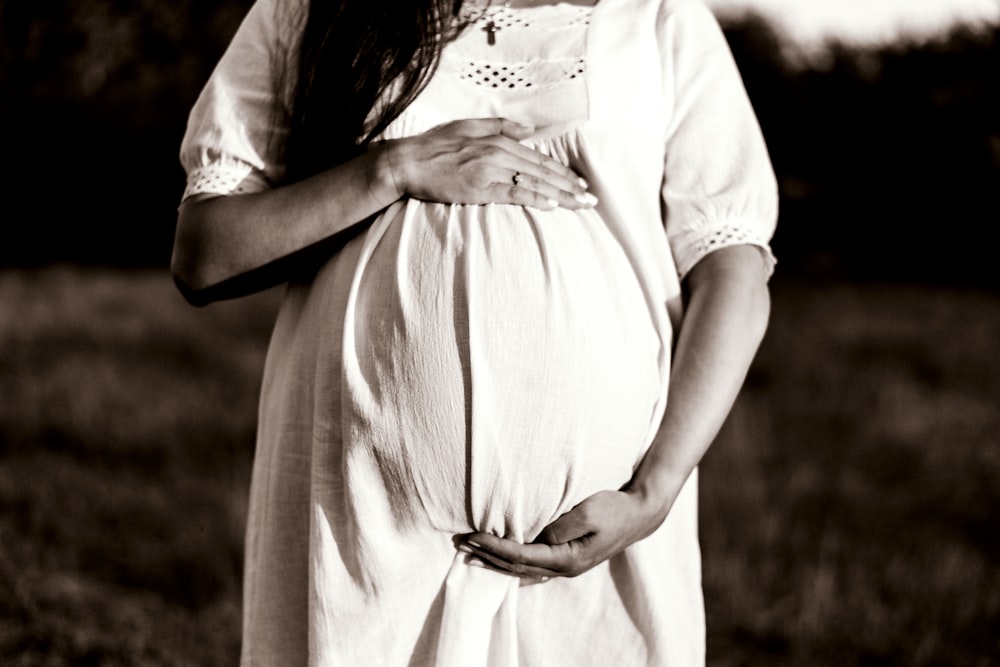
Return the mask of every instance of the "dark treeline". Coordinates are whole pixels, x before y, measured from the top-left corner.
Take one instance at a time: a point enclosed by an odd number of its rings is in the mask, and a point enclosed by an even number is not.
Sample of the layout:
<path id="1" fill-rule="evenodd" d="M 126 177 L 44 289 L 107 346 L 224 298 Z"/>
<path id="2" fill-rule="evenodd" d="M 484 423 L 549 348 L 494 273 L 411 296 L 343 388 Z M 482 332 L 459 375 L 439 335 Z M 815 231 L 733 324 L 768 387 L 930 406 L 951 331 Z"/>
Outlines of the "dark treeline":
<path id="1" fill-rule="evenodd" d="M 821 60 L 805 67 L 788 58 L 789 47 L 764 19 L 753 15 L 724 21 L 727 35 L 757 110 L 779 174 L 784 206 L 775 245 L 783 274 L 998 285 L 993 257 L 1000 233 L 1000 28 L 958 28 L 934 40 L 860 49 L 833 43 Z M 188 109 L 251 1 L 247 0 L 202 1 L 102 0 L 82 4 L 63 0 L 8 0 L 0 3 L 0 147 L 8 168 L 0 250 L 0 266 L 39 264 L 54 261 L 163 266 L 168 262 L 177 202 L 184 183 L 176 156 Z"/>
<path id="2" fill-rule="evenodd" d="M 859 49 L 832 43 L 817 65 L 800 68 L 780 57 L 784 45 L 765 21 L 753 16 L 728 26 L 726 31 L 763 126 L 781 183 L 783 211 L 775 246 L 778 253 L 794 271 L 829 272 L 859 278 L 896 278 L 998 285 L 994 254 L 1000 235 L 1000 27 L 973 29 L 961 26 L 933 40 Z"/>

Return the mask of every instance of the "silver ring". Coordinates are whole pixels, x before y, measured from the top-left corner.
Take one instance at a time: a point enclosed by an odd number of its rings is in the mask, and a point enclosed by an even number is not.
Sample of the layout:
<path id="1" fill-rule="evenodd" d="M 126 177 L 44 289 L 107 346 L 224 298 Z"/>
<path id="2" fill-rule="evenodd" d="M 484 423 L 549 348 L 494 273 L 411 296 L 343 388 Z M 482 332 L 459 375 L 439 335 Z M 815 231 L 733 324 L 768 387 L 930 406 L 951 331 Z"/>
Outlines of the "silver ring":
<path id="1" fill-rule="evenodd" d="M 519 172 L 515 172 L 512 177 L 512 181 L 514 185 L 514 186 L 518 186 L 523 179 L 523 175 Z"/>

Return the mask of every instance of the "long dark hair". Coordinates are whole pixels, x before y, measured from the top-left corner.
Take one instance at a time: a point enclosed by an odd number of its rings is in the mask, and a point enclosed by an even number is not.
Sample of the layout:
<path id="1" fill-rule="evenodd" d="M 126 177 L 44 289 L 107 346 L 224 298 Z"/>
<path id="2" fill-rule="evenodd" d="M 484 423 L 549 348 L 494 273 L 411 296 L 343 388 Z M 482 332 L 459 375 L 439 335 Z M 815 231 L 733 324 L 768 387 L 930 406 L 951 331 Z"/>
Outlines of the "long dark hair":
<path id="1" fill-rule="evenodd" d="M 309 10 L 298 57 L 298 70 L 286 156 L 288 167 L 286 181 L 291 182 L 313 175 L 356 156 L 416 98 L 436 68 L 443 45 L 460 29 L 457 18 L 463 0 L 309 0 Z M 374 108 L 372 123 L 365 123 Z"/>

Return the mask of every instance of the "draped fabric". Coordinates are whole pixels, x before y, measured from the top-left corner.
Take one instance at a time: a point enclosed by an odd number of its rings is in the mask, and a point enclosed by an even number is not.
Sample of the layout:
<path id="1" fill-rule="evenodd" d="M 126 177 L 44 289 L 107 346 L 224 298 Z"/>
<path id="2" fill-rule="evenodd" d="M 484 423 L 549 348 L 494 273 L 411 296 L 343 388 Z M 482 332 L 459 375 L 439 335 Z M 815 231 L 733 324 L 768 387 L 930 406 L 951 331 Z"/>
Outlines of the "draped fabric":
<path id="1" fill-rule="evenodd" d="M 386 130 L 385 138 L 404 138 L 453 119 L 501 116 L 538 128 L 526 144 L 572 166 L 600 199 L 596 209 L 551 211 L 504 205 L 444 205 L 405 198 L 393 204 L 327 262 L 312 280 L 290 284 L 275 326 L 265 369 L 248 526 L 244 599 L 243 665 L 513 666 L 698 665 L 704 662 L 704 625 L 697 526 L 697 474 L 692 475 L 665 522 L 654 534 L 579 577 L 537 583 L 478 567 L 455 548 L 454 536 L 478 530 L 529 542 L 550 522 L 596 491 L 622 487 L 650 443 L 666 406 L 673 337 L 682 319 L 681 279 L 704 254 L 731 244 L 756 244 L 769 268 L 774 263 L 767 246 L 776 218 L 776 186 L 759 128 L 718 24 L 699 0 L 603 0 L 590 11 L 568 4 L 505 11 L 505 22 L 489 41 L 481 19 L 446 47 L 441 65 L 424 93 Z M 284 173 L 280 143 L 285 127 L 272 63 L 292 52 L 300 25 L 293 0 L 258 0 L 193 108 L 181 152 L 191 193 L 226 195 L 271 187 Z"/>

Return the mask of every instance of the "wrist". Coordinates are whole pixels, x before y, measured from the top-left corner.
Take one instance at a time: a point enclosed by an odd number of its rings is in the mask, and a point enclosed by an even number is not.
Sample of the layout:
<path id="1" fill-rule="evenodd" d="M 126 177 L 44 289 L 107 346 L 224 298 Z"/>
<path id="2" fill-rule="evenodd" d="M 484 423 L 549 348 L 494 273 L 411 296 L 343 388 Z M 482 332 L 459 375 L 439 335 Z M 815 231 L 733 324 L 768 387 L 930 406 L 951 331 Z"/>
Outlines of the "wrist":
<path id="1" fill-rule="evenodd" d="M 406 187 L 399 168 L 401 162 L 399 152 L 401 147 L 399 140 L 387 140 L 372 146 L 369 151 L 369 172 L 368 176 L 369 188 L 373 196 L 383 207 L 401 198 L 406 192 Z"/>
<path id="2" fill-rule="evenodd" d="M 633 496 L 642 509 L 643 513 L 658 518 L 659 522 L 665 518 L 678 494 L 683 486 L 685 480 L 673 475 L 662 474 L 654 478 L 638 475 L 633 478 L 628 485 L 626 491 Z"/>

